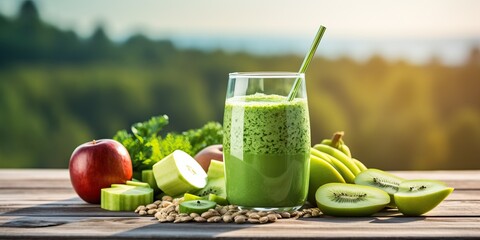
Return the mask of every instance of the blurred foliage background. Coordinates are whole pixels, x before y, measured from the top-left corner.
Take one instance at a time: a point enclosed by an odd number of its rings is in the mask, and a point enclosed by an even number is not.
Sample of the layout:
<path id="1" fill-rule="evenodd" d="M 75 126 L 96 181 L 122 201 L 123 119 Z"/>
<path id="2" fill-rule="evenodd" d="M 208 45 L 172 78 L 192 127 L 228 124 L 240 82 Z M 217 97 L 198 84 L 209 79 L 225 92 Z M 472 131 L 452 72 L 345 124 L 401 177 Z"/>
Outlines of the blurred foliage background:
<path id="1" fill-rule="evenodd" d="M 41 20 L 34 3 L 26 1 L 15 18 L 0 17 L 0 168 L 66 168 L 72 151 L 77 145 L 93 139 L 111 138 L 117 130 L 129 128 L 132 123 L 146 120 L 154 115 L 167 114 L 170 118 L 169 131 L 180 131 L 200 127 L 209 120 L 222 121 L 228 72 L 266 70 L 296 71 L 303 57 L 292 55 L 261 56 L 238 52 L 210 51 L 177 48 L 168 40 L 152 40 L 142 35 L 135 35 L 121 43 L 111 41 L 101 26 L 88 39 L 80 38 L 72 30 L 62 30 Z M 347 133 L 344 138 L 355 156 L 369 166 L 390 170 L 431 169 L 480 169 L 480 49 L 472 48 L 469 56 L 461 66 L 446 66 L 433 57 L 429 64 L 416 65 L 405 61 L 387 61 L 380 56 L 374 56 L 364 62 L 358 62 L 346 57 L 333 60 L 316 56 L 307 74 L 307 80 L 313 143 L 329 138 L 335 131 L 343 130 Z"/>

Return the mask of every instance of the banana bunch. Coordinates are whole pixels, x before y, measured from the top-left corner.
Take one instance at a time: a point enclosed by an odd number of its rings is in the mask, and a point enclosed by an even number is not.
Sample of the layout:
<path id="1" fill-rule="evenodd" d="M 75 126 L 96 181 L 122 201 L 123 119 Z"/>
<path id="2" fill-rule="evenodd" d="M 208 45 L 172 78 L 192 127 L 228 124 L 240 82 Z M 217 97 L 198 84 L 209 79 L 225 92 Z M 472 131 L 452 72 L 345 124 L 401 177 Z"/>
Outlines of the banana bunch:
<path id="1" fill-rule="evenodd" d="M 322 185 L 333 182 L 344 183 L 353 183 L 356 176 L 361 172 L 367 169 L 365 165 L 357 159 L 353 158 L 350 149 L 344 142 L 342 138 L 345 132 L 336 132 L 331 139 L 325 139 L 320 143 L 313 146 L 310 153 L 310 178 L 308 200 L 311 203 L 315 203 L 315 191 Z"/>

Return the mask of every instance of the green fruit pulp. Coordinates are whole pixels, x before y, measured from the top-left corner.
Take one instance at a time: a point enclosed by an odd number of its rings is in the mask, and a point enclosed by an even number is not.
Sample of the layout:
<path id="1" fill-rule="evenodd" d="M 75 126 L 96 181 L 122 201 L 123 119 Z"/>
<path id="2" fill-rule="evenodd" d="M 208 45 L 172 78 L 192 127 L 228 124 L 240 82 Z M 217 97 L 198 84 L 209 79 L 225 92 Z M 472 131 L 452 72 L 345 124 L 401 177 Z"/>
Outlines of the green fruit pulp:
<path id="1" fill-rule="evenodd" d="M 428 212 L 434 208 L 444 200 L 454 189 L 446 186 L 443 182 L 436 181 L 432 180 L 408 180 L 401 183 L 399 187 L 399 191 L 396 193 L 394 195 L 395 202 L 400 212 L 405 215 L 410 216 L 418 216 L 424 214 Z"/>
<path id="2" fill-rule="evenodd" d="M 376 188 L 366 186 L 342 183 L 330 183 L 322 186 L 317 190 L 316 195 L 317 206 L 324 214 L 334 216 L 369 216 L 383 209 L 390 201 L 389 195 L 385 192 Z"/>

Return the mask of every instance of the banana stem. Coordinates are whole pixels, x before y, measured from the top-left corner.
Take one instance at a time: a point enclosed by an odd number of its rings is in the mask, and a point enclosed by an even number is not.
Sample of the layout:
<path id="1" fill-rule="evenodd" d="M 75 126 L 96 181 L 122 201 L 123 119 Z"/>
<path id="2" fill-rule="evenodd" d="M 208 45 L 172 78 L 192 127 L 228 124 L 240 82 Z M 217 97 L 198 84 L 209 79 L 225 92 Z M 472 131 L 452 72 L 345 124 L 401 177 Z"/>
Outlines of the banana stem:
<path id="1" fill-rule="evenodd" d="M 332 137 L 332 143 L 331 143 L 333 147 L 338 148 L 340 144 L 340 140 L 341 140 L 344 134 L 344 132 L 342 131 L 338 131 L 340 132 L 335 132 L 333 136 Z"/>

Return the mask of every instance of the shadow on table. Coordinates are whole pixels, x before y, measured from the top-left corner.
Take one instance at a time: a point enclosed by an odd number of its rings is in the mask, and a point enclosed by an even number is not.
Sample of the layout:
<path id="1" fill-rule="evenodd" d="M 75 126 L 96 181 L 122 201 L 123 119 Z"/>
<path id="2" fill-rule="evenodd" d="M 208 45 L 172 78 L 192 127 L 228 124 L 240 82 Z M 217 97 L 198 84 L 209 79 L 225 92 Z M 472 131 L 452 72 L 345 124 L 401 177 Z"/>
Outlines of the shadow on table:
<path id="1" fill-rule="evenodd" d="M 401 223 L 406 223 L 410 222 L 423 221 L 426 217 L 422 216 L 414 217 L 406 217 L 401 214 L 398 210 L 394 209 L 385 209 L 377 213 L 372 216 L 366 217 L 336 217 L 324 215 L 323 214 L 318 218 L 301 218 L 297 220 L 304 221 L 316 221 L 334 223 L 357 222 L 367 222 L 373 224 L 378 224 Z"/>
<path id="2" fill-rule="evenodd" d="M 0 216 L 15 217 L 15 218 L 1 224 L 0 227 L 25 228 L 34 228 L 58 226 L 68 223 L 82 221 L 94 217 L 102 216 L 103 217 L 136 217 L 136 214 L 128 212 L 111 212 L 102 210 L 98 204 L 90 204 L 83 202 L 79 197 L 74 197 L 66 199 L 42 204 L 38 204 L 26 207 L 18 207 L 9 209 L 9 205 L 1 206 L 1 211 Z"/>
<path id="3" fill-rule="evenodd" d="M 68 236 L 72 234 L 78 237 L 126 238 L 144 239 L 153 238 L 163 238 L 167 239 L 174 238 L 194 238 L 199 239 L 220 237 L 226 233 L 243 234 L 240 230 L 254 227 L 265 228 L 270 232 L 279 230 L 287 225 L 274 223 L 259 226 L 255 224 L 230 224 L 220 223 L 216 224 L 206 223 L 183 223 L 179 224 L 169 223 L 159 223 L 151 216 L 142 218 L 133 212 L 114 212 L 101 209 L 99 205 L 87 204 L 77 197 L 29 206 L 22 208 L 14 206 L 10 210 L 8 205 L 0 206 L 1 210 L 0 216 L 12 217 L 7 221 L 0 224 L 0 228 L 47 228 L 70 224 L 74 226 L 55 230 L 50 236 Z M 371 217 L 353 218 L 347 218 L 331 217 L 323 215 L 319 218 L 302 218 L 293 220 L 291 228 L 306 223 L 322 222 L 336 224 L 359 222 L 365 222 L 372 224 L 404 223 L 424 220 L 424 217 L 409 218 L 403 217 L 396 211 L 386 210 Z M 75 233 L 68 233 L 69 228 L 76 229 Z M 239 231 L 239 233 L 232 232 Z"/>
<path id="4" fill-rule="evenodd" d="M 154 219 L 152 224 L 137 228 L 136 228 L 113 235 L 114 238 L 124 238 L 147 239 L 153 238 L 172 239 L 207 239 L 218 238 L 223 234 L 253 227 L 255 224 L 217 223 L 159 223 Z"/>
<path id="5" fill-rule="evenodd" d="M 234 224 L 186 223 L 179 224 L 169 223 L 160 223 L 152 216 L 142 217 L 133 212 L 122 212 L 108 211 L 101 209 L 99 205 L 85 203 L 77 197 L 40 204 L 28 204 L 36 201 L 31 201 L 18 204 L 0 205 L 0 217 L 8 217 L 7 220 L 0 224 L 0 236 L 3 228 L 18 229 L 26 229 L 20 232 L 16 231 L 23 236 L 29 236 L 36 235 L 40 230 L 33 229 L 53 229 L 50 231 L 44 231 L 42 236 L 56 238 L 63 236 L 77 237 L 82 238 L 92 237 L 117 239 L 118 238 L 125 238 L 146 239 L 154 237 L 167 239 L 174 238 L 211 238 L 223 233 L 229 232 L 252 227 L 255 225 L 247 224 L 242 225 Z M 71 226 L 56 229 L 57 226 L 66 226 L 71 224 Z M 75 232 L 69 232 L 70 229 Z M 20 207 L 24 205 L 27 207 Z"/>

